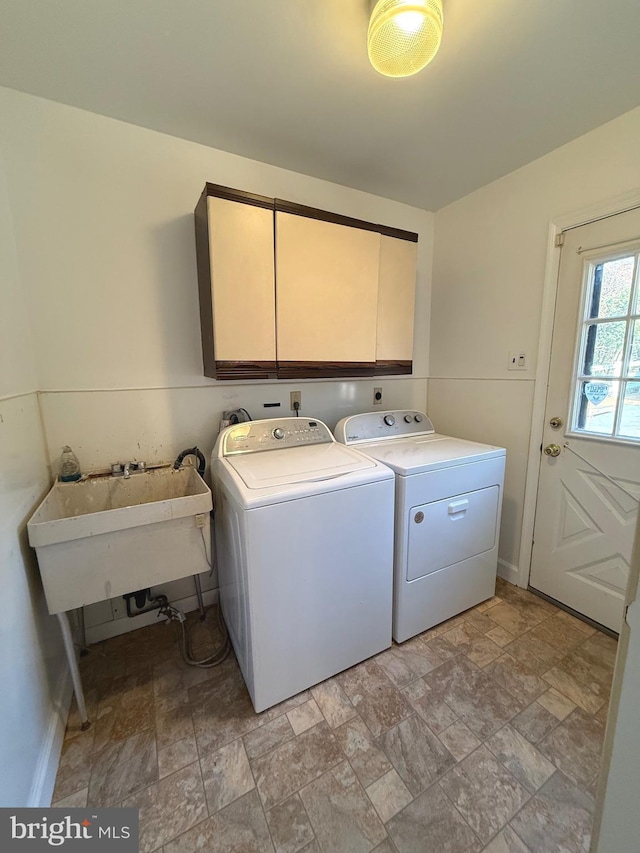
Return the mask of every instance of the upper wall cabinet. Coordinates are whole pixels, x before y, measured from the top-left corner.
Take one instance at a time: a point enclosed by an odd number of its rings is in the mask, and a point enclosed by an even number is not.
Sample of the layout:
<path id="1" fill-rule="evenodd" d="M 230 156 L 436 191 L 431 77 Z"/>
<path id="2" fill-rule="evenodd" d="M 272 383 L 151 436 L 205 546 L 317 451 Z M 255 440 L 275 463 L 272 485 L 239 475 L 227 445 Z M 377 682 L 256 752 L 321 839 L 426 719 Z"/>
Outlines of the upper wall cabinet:
<path id="1" fill-rule="evenodd" d="M 417 235 L 286 202 L 207 184 L 195 212 L 204 374 L 217 379 L 367 376 L 411 373 L 412 361 Z"/>

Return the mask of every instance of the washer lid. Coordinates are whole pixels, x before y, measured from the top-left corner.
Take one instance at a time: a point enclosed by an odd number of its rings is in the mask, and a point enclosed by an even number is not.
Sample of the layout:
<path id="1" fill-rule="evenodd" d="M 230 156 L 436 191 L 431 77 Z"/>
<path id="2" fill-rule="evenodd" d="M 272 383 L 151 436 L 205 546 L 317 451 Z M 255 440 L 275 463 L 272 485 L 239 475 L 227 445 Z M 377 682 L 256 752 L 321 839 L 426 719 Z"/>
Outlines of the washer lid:
<path id="1" fill-rule="evenodd" d="M 438 434 L 433 434 L 406 438 L 401 438 L 372 443 L 359 444 L 359 450 L 382 462 L 399 474 L 404 476 L 481 461 L 507 455 L 504 448 L 469 441 Z"/>
<path id="2" fill-rule="evenodd" d="M 227 464 L 235 470 L 246 487 L 253 490 L 308 483 L 317 483 L 376 468 L 376 464 L 370 459 L 346 446 L 335 443 L 285 448 L 262 453 L 243 454 L 226 458 Z"/>

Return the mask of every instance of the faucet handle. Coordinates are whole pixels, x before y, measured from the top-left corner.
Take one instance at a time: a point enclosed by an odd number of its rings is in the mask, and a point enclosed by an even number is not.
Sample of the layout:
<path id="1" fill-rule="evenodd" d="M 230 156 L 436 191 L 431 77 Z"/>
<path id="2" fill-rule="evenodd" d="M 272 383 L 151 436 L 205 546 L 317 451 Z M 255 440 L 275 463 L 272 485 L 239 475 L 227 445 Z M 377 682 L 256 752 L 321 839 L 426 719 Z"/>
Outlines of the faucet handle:
<path id="1" fill-rule="evenodd" d="M 123 474 L 124 467 L 122 463 L 118 462 L 111 464 L 111 474 L 114 476 Z"/>
<path id="2" fill-rule="evenodd" d="M 132 468 L 133 468 L 137 471 L 141 472 L 146 470 L 146 463 L 143 461 L 138 461 L 133 463 L 132 464 Z"/>

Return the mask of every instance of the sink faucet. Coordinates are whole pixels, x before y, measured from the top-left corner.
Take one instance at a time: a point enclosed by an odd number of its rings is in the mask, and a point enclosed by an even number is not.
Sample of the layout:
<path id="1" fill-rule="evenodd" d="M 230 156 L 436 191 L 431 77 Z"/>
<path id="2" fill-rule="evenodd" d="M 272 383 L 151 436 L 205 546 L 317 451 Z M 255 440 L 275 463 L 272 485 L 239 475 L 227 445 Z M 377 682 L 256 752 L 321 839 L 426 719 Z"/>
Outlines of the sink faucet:
<path id="1" fill-rule="evenodd" d="M 146 471 L 147 467 L 145 461 L 136 461 L 138 462 L 115 463 L 111 464 L 111 472 L 112 476 L 117 477 L 121 476 L 127 479 L 130 477 L 131 473 L 142 472 Z"/>

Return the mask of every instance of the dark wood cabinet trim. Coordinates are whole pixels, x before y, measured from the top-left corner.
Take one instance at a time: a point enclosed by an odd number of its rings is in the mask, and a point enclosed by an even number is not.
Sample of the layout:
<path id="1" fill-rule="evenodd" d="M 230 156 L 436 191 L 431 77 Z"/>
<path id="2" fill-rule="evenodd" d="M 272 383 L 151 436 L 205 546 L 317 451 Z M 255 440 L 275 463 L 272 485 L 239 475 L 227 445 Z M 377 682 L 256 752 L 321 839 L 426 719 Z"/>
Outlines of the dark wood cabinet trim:
<path id="1" fill-rule="evenodd" d="M 413 242 L 418 242 L 418 234 L 353 218 L 339 214 L 275 198 L 275 212 L 281 212 L 340 225 L 380 233 L 384 235 Z"/>
<path id="2" fill-rule="evenodd" d="M 297 379 L 332 378 L 356 378 L 399 375 L 410 375 L 412 371 L 412 361 L 379 361 L 375 363 L 323 362 L 242 362 L 216 361 L 214 374 L 204 373 L 206 375 L 219 380 L 266 379 L 288 380 Z"/>
<path id="3" fill-rule="evenodd" d="M 381 361 L 377 361 L 375 367 L 375 376 L 398 375 L 406 375 L 412 373 L 412 361 L 388 360 L 383 360 Z"/>
<path id="4" fill-rule="evenodd" d="M 216 373 L 215 378 L 222 380 L 257 379 L 277 379 L 277 368 L 276 361 L 252 362 L 215 361 Z"/>
<path id="5" fill-rule="evenodd" d="M 370 222 L 347 216 L 280 199 L 276 199 L 249 192 L 207 182 L 203 192 L 203 196 L 212 196 L 251 205 L 338 224 L 342 225 L 380 233 L 384 235 L 413 242 L 418 242 L 418 233 Z"/>
<path id="6" fill-rule="evenodd" d="M 202 347 L 202 352 L 204 375 L 211 378 L 217 377 L 214 353 L 214 340 L 212 295 L 207 200 L 206 189 L 199 200 L 194 212 L 196 253 Z"/>
<path id="7" fill-rule="evenodd" d="M 214 184 L 207 182 L 202 195 L 216 197 L 268 209 L 274 209 L 275 199 L 248 192 Z"/>
<path id="8" fill-rule="evenodd" d="M 389 226 L 380 225 L 379 230 L 382 235 L 411 242 L 418 243 L 418 234 L 413 232 L 409 232 Z"/>
<path id="9" fill-rule="evenodd" d="M 381 361 L 374 363 L 317 362 L 237 362 L 215 361 L 215 373 L 210 377 L 222 380 L 259 379 L 276 379 L 280 380 L 326 378 L 355 378 L 400 375 L 410 375 L 412 371 L 412 361 Z"/>
<path id="10" fill-rule="evenodd" d="M 314 208 L 283 200 L 275 199 L 275 211 L 300 216 L 305 218 L 319 220 L 367 231 L 380 232 L 380 227 L 376 224 L 364 221 L 339 214 Z"/>
<path id="11" fill-rule="evenodd" d="M 315 362 L 309 361 L 299 362 L 291 361 L 289 362 L 278 362 L 277 379 L 341 378 L 374 376 L 375 363 L 343 362 Z"/>

